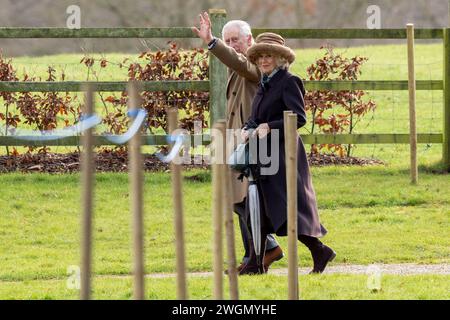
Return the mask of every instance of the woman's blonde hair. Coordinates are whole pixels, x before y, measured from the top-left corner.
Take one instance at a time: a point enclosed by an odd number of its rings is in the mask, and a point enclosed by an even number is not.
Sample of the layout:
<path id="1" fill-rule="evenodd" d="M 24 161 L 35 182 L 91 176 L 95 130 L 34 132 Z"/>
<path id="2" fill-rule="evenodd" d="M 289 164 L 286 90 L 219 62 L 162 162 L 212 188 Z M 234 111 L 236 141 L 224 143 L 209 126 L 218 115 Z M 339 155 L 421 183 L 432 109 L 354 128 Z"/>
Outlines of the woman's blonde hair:
<path id="1" fill-rule="evenodd" d="M 277 67 L 281 69 L 288 70 L 290 66 L 290 64 L 286 58 L 278 55 L 275 55 L 275 59 L 276 61 Z"/>

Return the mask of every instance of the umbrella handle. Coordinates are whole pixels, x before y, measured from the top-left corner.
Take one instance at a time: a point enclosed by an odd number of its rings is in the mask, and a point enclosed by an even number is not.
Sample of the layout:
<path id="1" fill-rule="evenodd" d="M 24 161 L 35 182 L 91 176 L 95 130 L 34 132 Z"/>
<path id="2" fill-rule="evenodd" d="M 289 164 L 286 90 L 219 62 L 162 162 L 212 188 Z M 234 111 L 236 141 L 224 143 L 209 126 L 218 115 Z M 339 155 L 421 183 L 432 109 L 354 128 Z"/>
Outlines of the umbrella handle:
<path id="1" fill-rule="evenodd" d="M 261 274 L 265 273 L 264 267 L 262 262 L 261 255 L 257 255 L 256 258 L 258 270 L 259 273 Z"/>

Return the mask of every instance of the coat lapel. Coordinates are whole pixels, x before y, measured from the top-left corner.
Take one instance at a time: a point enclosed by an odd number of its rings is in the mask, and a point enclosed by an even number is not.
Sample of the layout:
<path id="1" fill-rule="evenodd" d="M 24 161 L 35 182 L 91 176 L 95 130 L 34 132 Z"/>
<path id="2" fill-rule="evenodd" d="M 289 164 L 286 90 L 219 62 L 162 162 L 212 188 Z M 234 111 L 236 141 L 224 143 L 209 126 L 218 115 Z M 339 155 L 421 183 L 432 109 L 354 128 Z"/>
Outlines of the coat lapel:
<path id="1" fill-rule="evenodd" d="M 236 78 L 237 76 L 236 72 L 232 71 L 229 72 L 229 73 L 226 89 L 226 95 L 228 100 L 229 96 L 230 87 L 232 80 Z"/>

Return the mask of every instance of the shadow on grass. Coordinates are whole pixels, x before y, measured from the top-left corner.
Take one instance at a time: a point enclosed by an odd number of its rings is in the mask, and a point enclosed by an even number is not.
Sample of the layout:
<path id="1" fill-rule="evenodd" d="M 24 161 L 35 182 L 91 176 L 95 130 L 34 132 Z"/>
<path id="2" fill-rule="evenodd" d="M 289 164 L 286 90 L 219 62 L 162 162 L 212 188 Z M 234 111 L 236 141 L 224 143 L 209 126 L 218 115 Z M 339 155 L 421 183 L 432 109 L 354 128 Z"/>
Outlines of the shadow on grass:
<path id="1" fill-rule="evenodd" d="M 441 175 L 446 175 L 450 173 L 450 169 L 445 167 L 447 166 L 441 161 L 440 161 L 427 165 L 422 164 L 418 166 L 418 173 Z M 410 172 L 410 168 L 405 168 L 400 170 L 399 171 L 399 172 L 405 174 L 409 174 Z"/>

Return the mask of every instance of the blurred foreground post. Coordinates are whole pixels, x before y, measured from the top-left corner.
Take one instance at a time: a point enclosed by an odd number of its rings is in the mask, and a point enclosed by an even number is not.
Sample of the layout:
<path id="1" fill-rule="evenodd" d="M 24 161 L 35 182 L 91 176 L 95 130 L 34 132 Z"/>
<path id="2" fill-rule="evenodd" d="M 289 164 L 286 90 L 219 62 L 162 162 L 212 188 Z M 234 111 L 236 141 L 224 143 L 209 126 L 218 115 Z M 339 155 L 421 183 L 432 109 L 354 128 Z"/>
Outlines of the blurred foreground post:
<path id="1" fill-rule="evenodd" d="M 143 216 L 143 161 L 141 151 L 141 130 L 137 130 L 139 131 L 130 139 L 128 148 L 129 160 L 130 190 L 130 195 L 132 219 L 133 251 L 134 295 L 134 300 L 143 300 L 145 295 L 144 282 L 144 263 Z M 140 86 L 135 82 L 130 82 L 127 89 L 129 98 L 128 103 L 128 110 L 131 115 L 135 114 L 141 105 L 140 92 Z"/>
<path id="2" fill-rule="evenodd" d="M 82 228 L 81 233 L 81 285 L 80 298 L 83 300 L 89 300 L 91 297 L 91 275 L 92 253 L 92 226 L 93 204 L 94 165 L 93 144 L 93 129 L 91 128 L 84 131 L 84 133 L 81 138 L 82 139 L 83 151 L 81 155 L 81 195 L 82 210 L 81 224 Z M 83 114 L 87 117 L 92 115 L 94 110 L 93 91 L 93 87 L 89 85 L 85 87 L 85 100 Z"/>
<path id="3" fill-rule="evenodd" d="M 182 191 L 182 185 L 181 164 L 176 164 L 173 162 L 179 160 L 178 154 L 170 165 L 173 197 L 174 205 L 174 226 L 176 249 L 176 259 L 177 281 L 177 300 L 184 300 L 188 299 L 187 291 L 186 278 L 185 253 L 184 238 L 183 204 Z M 174 131 L 178 129 L 178 112 L 177 108 L 169 108 L 167 112 L 168 120 L 169 133 L 174 139 Z"/>
<path id="4" fill-rule="evenodd" d="M 297 115 L 289 112 L 284 112 L 285 144 L 286 172 L 287 194 L 287 220 L 288 242 L 288 300 L 298 300 L 299 296 L 298 281 L 298 267 L 297 244 L 298 239 L 297 224 L 297 138 Z"/>
<path id="5" fill-rule="evenodd" d="M 222 218 L 224 211 L 224 206 L 226 205 L 224 197 L 225 181 L 223 166 L 225 165 L 224 159 L 225 153 L 224 145 L 225 133 L 225 121 L 218 121 L 213 125 L 211 136 L 212 140 L 211 142 L 213 154 L 211 158 L 212 171 L 213 195 L 212 194 L 213 202 L 213 276 L 214 280 L 213 289 L 213 299 L 218 300 L 223 300 L 223 259 L 222 236 Z"/>

